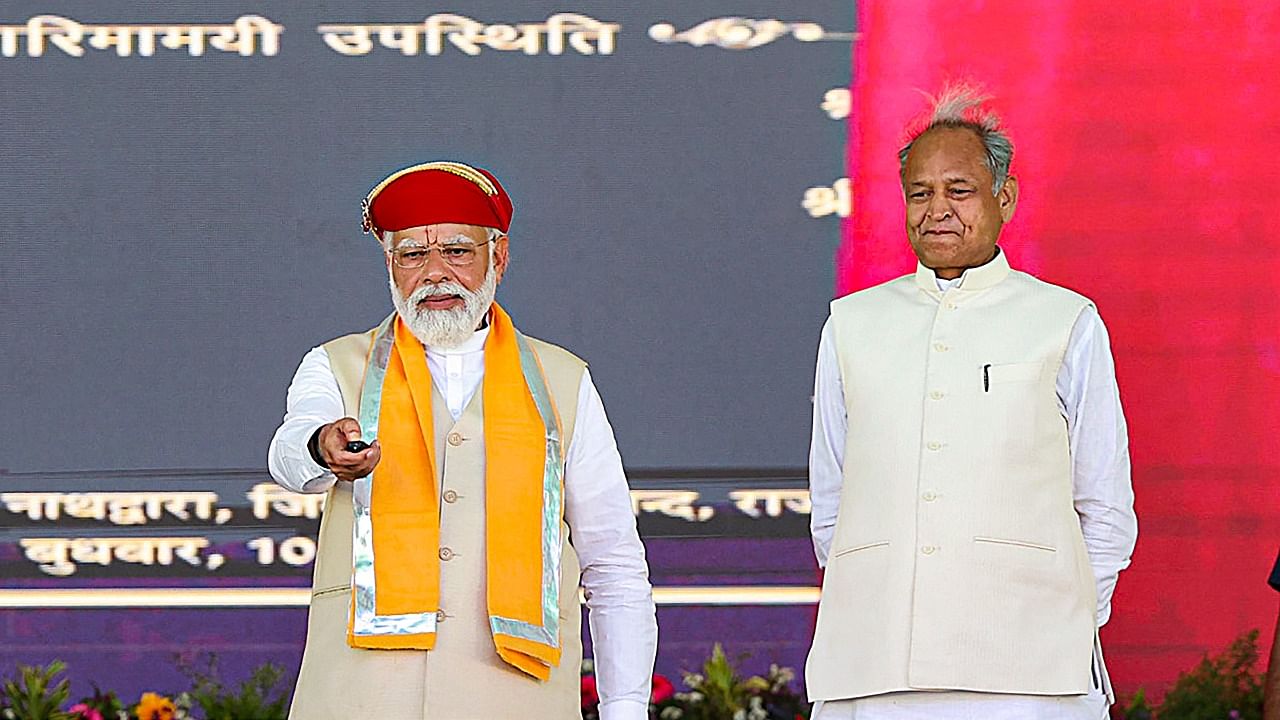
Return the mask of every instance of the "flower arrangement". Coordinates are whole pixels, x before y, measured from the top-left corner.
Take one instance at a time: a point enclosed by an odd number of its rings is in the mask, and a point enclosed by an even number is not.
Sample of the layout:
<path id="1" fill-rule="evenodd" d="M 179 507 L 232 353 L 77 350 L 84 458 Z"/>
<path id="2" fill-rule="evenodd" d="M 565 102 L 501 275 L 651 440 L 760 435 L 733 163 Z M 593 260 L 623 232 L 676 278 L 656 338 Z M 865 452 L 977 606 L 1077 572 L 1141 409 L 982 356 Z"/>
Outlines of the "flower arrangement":
<path id="1" fill-rule="evenodd" d="M 68 709 L 75 720 L 128 720 L 130 713 L 114 692 L 104 692 L 95 685 L 93 695 L 82 699 L 76 704 Z"/>
<path id="2" fill-rule="evenodd" d="M 688 691 L 677 692 L 671 681 L 659 674 L 652 679 L 649 715 L 658 720 L 807 720 L 810 709 L 804 698 L 790 687 L 796 676 L 791 669 L 772 665 L 767 676 L 753 676 L 743 679 L 720 645 L 716 644 L 709 659 L 704 662 L 700 672 L 685 672 L 682 680 Z M 584 720 L 599 720 L 599 699 L 591 660 L 584 660 L 582 677 L 582 711 Z"/>
<path id="3" fill-rule="evenodd" d="M 139 720 L 174 720 L 176 712 L 176 706 L 171 699 L 152 692 L 145 692 L 134 709 L 134 716 Z"/>
<path id="4" fill-rule="evenodd" d="M 189 695 L 191 703 L 200 709 L 200 715 L 207 720 L 239 720 L 244 717 L 259 720 L 287 720 L 291 688 L 283 683 L 284 669 L 272 664 L 258 666 L 233 692 L 219 679 L 216 655 L 206 654 L 199 659 L 179 658 L 178 667 L 193 683 Z"/>
<path id="5" fill-rule="evenodd" d="M 204 655 L 202 664 L 187 658 L 178 658 L 178 667 L 192 682 L 191 689 L 171 697 L 147 691 L 134 704 L 125 703 L 114 693 L 94 687 L 94 694 L 71 704 L 65 664 L 57 660 L 45 666 L 18 666 L 16 678 L 0 678 L 0 720 L 286 720 L 290 688 L 281 684 L 285 673 L 277 665 L 262 665 L 232 690 L 218 678 L 216 656 Z M 810 709 L 804 698 L 791 687 L 796 675 L 790 668 L 771 666 L 766 676 L 743 677 L 718 643 L 698 672 L 685 672 L 682 678 L 685 689 L 678 692 L 670 680 L 657 674 L 652 679 L 649 715 L 655 720 L 808 720 Z M 1151 703 L 1141 689 L 1126 702 L 1111 708 L 1115 720 L 1261 720 L 1263 679 L 1257 629 L 1237 637 L 1221 654 L 1207 655 L 1196 668 L 1182 674 L 1158 706 Z M 581 688 L 583 720 L 599 720 L 599 699 L 591 660 L 583 661 Z"/>
<path id="6" fill-rule="evenodd" d="M 135 704 L 123 703 L 115 692 L 105 692 L 95 686 L 93 694 L 69 706 L 69 680 L 60 677 L 66 669 L 65 664 L 56 661 L 45 667 L 18 666 L 18 679 L 0 683 L 0 720 L 190 720 L 197 717 L 203 720 L 286 720 L 290 688 L 282 684 L 283 669 L 269 664 L 258 667 L 233 691 L 218 678 L 215 655 L 203 655 L 203 668 L 190 658 L 178 657 L 177 666 L 192 682 L 192 689 L 172 697 L 154 692 L 144 692 Z"/>

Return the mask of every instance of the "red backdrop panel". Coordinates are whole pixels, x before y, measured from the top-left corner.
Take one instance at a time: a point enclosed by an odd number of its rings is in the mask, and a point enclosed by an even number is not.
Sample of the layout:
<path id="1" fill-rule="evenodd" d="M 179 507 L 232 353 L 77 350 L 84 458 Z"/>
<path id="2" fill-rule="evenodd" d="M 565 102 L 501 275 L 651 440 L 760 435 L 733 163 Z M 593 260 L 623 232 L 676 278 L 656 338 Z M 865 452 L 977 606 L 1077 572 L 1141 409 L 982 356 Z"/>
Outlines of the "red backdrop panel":
<path id="1" fill-rule="evenodd" d="M 990 93 L 1016 144 L 1014 170 L 1023 188 L 1019 208 L 1001 240 L 1014 266 L 1093 297 L 1111 333 L 1130 432 L 1140 536 L 1132 567 L 1121 575 L 1112 621 L 1102 633 L 1114 679 L 1122 693 L 1143 685 L 1161 695 L 1175 676 L 1246 629 L 1261 628 L 1266 639 L 1276 620 L 1277 599 L 1264 580 L 1280 543 L 1280 458 L 1280 287 L 1280 94 L 1275 72 L 1280 63 L 1280 10 L 1273 3 L 1175 2 L 1115 3 L 1110 0 L 974 0 L 938 4 L 859 0 L 849 158 L 854 203 L 838 259 L 837 292 L 842 295 L 912 271 L 915 262 L 905 239 L 896 155 L 903 128 L 926 108 L 923 94 L 957 78 L 976 81 Z"/>

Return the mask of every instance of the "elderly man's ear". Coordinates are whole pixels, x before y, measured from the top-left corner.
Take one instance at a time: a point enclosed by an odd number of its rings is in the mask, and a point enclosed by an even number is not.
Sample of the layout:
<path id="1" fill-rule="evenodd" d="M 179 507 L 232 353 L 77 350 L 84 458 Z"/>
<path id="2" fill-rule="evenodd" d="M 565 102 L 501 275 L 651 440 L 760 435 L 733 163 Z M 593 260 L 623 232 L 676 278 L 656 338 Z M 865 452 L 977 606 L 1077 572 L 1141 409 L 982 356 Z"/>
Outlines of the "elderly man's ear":
<path id="1" fill-rule="evenodd" d="M 496 280 L 500 283 L 503 278 L 509 259 L 509 249 L 508 236 L 504 233 L 496 238 L 492 244 L 491 249 L 496 276 Z"/>
<path id="2" fill-rule="evenodd" d="M 998 197 L 1002 222 L 1005 223 L 1009 222 L 1015 211 L 1019 194 L 1019 185 L 1016 177 L 1009 176 L 998 193 Z"/>

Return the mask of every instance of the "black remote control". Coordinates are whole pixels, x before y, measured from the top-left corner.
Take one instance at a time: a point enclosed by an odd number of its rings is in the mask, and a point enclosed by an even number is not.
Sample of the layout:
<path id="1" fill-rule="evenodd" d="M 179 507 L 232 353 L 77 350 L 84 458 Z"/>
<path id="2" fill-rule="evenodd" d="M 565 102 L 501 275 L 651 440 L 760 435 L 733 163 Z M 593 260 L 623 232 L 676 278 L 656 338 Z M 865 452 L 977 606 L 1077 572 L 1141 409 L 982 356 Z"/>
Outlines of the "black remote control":
<path id="1" fill-rule="evenodd" d="M 369 444 L 361 440 L 354 440 L 347 442 L 344 450 L 349 453 L 358 453 L 370 448 Z"/>

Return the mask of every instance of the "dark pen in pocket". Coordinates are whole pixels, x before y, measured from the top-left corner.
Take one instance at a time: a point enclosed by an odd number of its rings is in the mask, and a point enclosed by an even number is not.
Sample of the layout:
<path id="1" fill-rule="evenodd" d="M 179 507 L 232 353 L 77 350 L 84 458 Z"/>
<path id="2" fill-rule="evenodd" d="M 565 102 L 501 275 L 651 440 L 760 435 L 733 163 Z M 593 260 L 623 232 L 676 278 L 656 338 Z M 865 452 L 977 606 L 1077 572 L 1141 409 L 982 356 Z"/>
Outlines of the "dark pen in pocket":
<path id="1" fill-rule="evenodd" d="M 989 392 L 990 381 L 989 370 L 992 364 L 987 364 L 982 367 L 983 376 L 983 380 L 984 392 Z"/>

